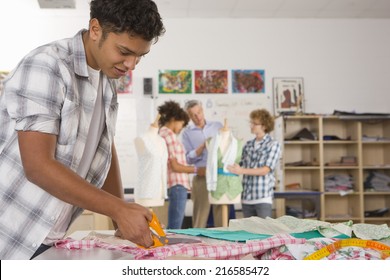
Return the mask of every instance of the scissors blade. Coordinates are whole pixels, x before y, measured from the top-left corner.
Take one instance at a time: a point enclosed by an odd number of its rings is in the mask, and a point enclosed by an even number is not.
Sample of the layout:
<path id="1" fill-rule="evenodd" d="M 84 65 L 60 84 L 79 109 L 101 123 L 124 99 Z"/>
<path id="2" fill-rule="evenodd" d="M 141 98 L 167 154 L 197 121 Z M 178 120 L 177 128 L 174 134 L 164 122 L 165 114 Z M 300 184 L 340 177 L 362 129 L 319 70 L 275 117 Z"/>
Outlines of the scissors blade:
<path id="1" fill-rule="evenodd" d="M 168 237 L 167 240 L 168 241 L 166 245 L 182 244 L 186 244 L 201 243 L 202 241 L 198 239 L 187 238 L 183 237 Z"/>

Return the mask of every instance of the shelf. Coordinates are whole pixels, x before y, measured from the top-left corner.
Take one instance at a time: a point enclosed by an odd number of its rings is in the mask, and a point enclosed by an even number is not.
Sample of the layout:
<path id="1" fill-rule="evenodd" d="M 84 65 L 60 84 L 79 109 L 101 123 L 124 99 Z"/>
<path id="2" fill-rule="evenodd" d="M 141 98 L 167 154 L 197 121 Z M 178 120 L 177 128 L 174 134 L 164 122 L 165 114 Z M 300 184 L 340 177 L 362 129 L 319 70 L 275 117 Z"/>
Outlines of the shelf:
<path id="1" fill-rule="evenodd" d="M 355 196 L 353 195 L 359 196 L 360 194 L 359 192 L 355 192 L 349 193 L 345 195 L 340 195 L 340 193 L 338 192 L 328 192 L 326 191 L 322 193 L 326 196 L 339 196 L 343 197 L 348 196 Z"/>
<path id="2" fill-rule="evenodd" d="M 346 140 L 331 140 L 325 141 L 324 139 L 323 144 L 326 145 L 335 145 L 339 144 L 338 145 L 342 144 L 343 145 L 356 144 L 360 143 L 358 141 Z"/>
<path id="3" fill-rule="evenodd" d="M 307 144 L 308 145 L 319 144 L 321 143 L 317 140 L 313 141 L 294 140 L 285 140 L 284 144 L 287 145 L 303 145 Z"/>
<path id="4" fill-rule="evenodd" d="M 387 165 L 377 165 L 363 166 L 363 169 L 372 170 L 390 170 L 390 165 L 386 164 Z"/>
<path id="5" fill-rule="evenodd" d="M 283 119 L 283 151 L 282 160 L 284 186 L 295 183 L 310 191 L 319 191 L 320 205 L 320 215 L 316 217 L 325 221 L 339 222 L 349 220 L 358 223 L 386 223 L 390 226 L 390 213 L 382 217 L 365 217 L 365 211 L 371 211 L 382 208 L 390 208 L 390 191 L 366 191 L 365 185 L 382 190 L 386 189 L 386 184 L 381 181 L 390 176 L 390 119 L 372 119 L 368 120 L 356 119 L 345 119 L 335 116 L 309 115 L 311 116 L 288 116 Z M 318 137 L 314 141 L 288 140 L 305 128 Z M 352 157 L 356 160 L 354 165 L 341 165 L 342 160 L 352 160 L 344 157 Z M 304 205 L 293 201 L 287 201 L 285 206 Z M 380 180 L 376 177 L 373 184 L 373 176 L 379 176 Z M 338 189 L 342 191 L 333 191 Z"/>
<path id="6" fill-rule="evenodd" d="M 357 166 L 326 166 L 325 165 L 324 170 L 347 170 L 349 169 L 354 170 L 358 170 L 361 168 Z"/>
<path id="7" fill-rule="evenodd" d="M 320 166 L 284 166 L 285 170 L 319 170 L 320 168 Z"/>

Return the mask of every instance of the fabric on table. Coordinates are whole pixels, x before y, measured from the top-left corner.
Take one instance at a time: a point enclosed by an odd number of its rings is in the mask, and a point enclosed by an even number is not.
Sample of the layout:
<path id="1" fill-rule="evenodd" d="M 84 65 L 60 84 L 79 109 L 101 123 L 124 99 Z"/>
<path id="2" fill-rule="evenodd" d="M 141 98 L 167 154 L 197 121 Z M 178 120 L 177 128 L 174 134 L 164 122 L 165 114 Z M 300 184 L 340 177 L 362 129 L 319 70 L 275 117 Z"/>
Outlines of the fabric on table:
<path id="1" fill-rule="evenodd" d="M 361 239 L 372 240 L 381 240 L 381 242 L 390 243 L 390 228 L 385 224 L 380 225 L 372 224 L 367 224 L 359 223 L 354 225 L 352 221 L 348 221 L 337 223 L 331 223 L 317 220 L 305 219 L 301 219 L 286 215 L 275 219 L 267 217 L 267 218 L 254 217 L 232 220 L 230 220 L 229 226 L 229 230 L 244 230 L 253 233 L 269 234 L 284 233 L 288 233 L 294 235 L 295 237 L 299 237 L 298 233 L 303 233 L 313 231 L 318 231 L 323 237 L 344 239 L 350 237 L 355 236 Z"/>
<path id="2" fill-rule="evenodd" d="M 378 240 L 385 239 L 385 238 L 390 240 L 390 231 L 389 227 L 385 224 L 380 225 L 368 224 L 355 224 L 351 226 L 354 233 L 358 238 L 363 239 L 367 239 Z"/>
<path id="3" fill-rule="evenodd" d="M 251 240 L 246 243 L 230 242 L 223 241 L 216 243 L 182 244 L 168 245 L 161 247 L 150 249 L 143 249 L 138 247 L 132 242 L 110 235 L 92 232 L 82 240 L 67 239 L 58 241 L 55 245 L 58 248 L 73 250 L 85 250 L 93 248 L 98 248 L 110 250 L 118 250 L 129 253 L 129 258 L 140 259 L 166 259 L 172 257 L 184 257 L 214 259 L 241 259 L 250 256 L 256 259 L 267 260 L 301 260 L 324 247 L 339 240 L 335 238 L 314 238 L 309 240 L 301 238 L 296 238 L 287 234 L 280 234 L 261 240 Z M 368 248 L 356 247 L 353 246 L 340 248 L 323 259 L 336 260 L 353 260 L 357 259 L 374 260 L 382 259 L 381 252 Z"/>
<path id="4" fill-rule="evenodd" d="M 214 259 L 240 259 L 250 254 L 255 258 L 272 248 L 279 247 L 288 244 L 302 244 L 306 242 L 305 239 L 298 239 L 286 234 L 277 235 L 261 240 L 250 241 L 246 243 L 226 242 L 221 242 L 214 244 L 208 244 L 204 243 L 196 244 L 180 244 L 170 245 L 149 249 L 142 249 L 128 242 L 120 243 L 118 239 L 111 236 L 107 238 L 96 236 L 90 236 L 86 239 L 80 240 L 66 239 L 56 242 L 55 247 L 62 248 L 71 250 L 78 249 L 100 248 L 112 250 L 120 250 L 129 253 L 135 259 L 165 259 L 174 256 L 181 256 Z"/>
<path id="5" fill-rule="evenodd" d="M 237 242 L 243 242 L 251 240 L 262 240 L 273 236 L 269 234 L 257 234 L 249 232 L 242 230 L 236 231 L 216 230 L 193 228 L 189 229 L 173 230 L 167 230 L 170 232 L 180 234 L 195 236 L 201 236 L 221 240 Z M 298 233 L 290 233 L 290 235 L 295 238 L 301 238 L 308 239 L 324 237 L 318 230 L 309 231 Z M 338 235 L 337 237 L 340 239 L 348 238 L 348 236 Z"/>
<path id="6" fill-rule="evenodd" d="M 216 230 L 197 228 L 190 228 L 188 229 L 168 230 L 168 232 L 187 235 L 196 236 L 201 236 L 216 239 L 228 241 L 239 242 L 244 242 L 250 240 L 259 240 L 266 239 L 272 236 L 268 234 L 256 234 L 241 230 L 236 231 Z"/>
<path id="7" fill-rule="evenodd" d="M 379 260 L 383 259 L 380 251 L 369 248 L 358 247 L 354 246 L 347 247 L 343 247 L 339 248 L 334 252 L 323 258 L 325 260 Z M 291 256 L 295 259 L 303 259 L 308 256 L 324 247 L 337 241 L 339 239 L 331 238 L 317 238 L 309 240 L 304 244 L 297 246 L 294 244 L 286 244 L 284 249 L 280 248 L 281 252 L 287 250 Z"/>

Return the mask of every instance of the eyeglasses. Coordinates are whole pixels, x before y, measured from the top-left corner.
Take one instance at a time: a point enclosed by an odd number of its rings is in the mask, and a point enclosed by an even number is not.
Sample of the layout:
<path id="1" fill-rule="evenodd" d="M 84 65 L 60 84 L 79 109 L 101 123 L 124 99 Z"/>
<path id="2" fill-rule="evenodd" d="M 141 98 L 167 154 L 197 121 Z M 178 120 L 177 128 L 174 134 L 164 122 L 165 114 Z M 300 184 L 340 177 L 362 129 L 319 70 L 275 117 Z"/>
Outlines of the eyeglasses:
<path id="1" fill-rule="evenodd" d="M 250 126 L 259 126 L 263 124 L 256 123 L 252 121 L 249 122 Z"/>

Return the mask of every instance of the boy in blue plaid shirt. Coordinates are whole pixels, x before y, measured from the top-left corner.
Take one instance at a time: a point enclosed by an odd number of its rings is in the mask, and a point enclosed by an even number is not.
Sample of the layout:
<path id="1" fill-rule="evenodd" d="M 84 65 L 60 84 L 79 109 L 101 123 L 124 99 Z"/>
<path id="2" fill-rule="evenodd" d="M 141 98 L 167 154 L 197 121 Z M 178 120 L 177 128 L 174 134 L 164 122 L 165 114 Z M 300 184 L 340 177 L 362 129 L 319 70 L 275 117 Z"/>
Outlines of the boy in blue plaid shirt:
<path id="1" fill-rule="evenodd" d="M 228 168 L 230 172 L 243 176 L 242 210 L 244 217 L 258 216 L 263 218 L 272 216 L 272 204 L 275 181 L 275 168 L 281 153 L 281 147 L 279 143 L 273 139 L 269 133 L 274 129 L 274 119 L 268 111 L 264 109 L 255 110 L 250 113 L 250 125 L 251 131 L 256 137 L 248 142 L 244 146 L 240 163 L 233 165 Z"/>

